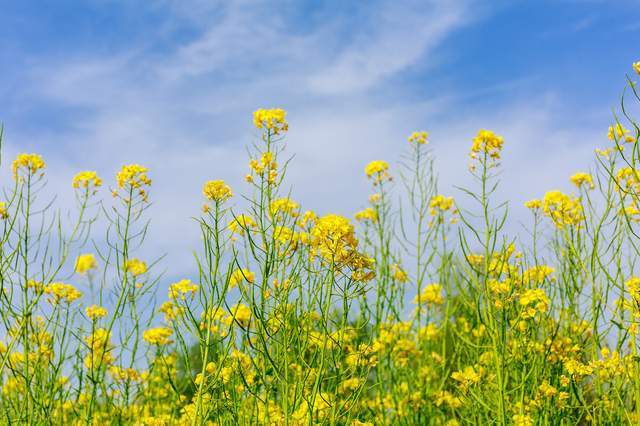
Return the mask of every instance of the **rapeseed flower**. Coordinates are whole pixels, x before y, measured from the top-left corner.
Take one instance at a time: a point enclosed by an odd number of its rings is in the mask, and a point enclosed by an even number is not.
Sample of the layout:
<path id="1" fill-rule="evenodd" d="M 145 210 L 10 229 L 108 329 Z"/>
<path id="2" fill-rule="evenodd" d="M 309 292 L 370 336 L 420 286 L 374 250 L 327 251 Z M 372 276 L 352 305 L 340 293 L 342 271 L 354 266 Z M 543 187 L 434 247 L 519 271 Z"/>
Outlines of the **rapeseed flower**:
<path id="1" fill-rule="evenodd" d="M 592 176 L 591 174 L 583 172 L 579 172 L 574 174 L 570 178 L 571 182 L 579 188 L 585 185 L 590 189 L 594 189 L 595 187 Z"/>
<path id="2" fill-rule="evenodd" d="M 408 138 L 409 143 L 414 143 L 418 145 L 422 145 L 427 143 L 428 135 L 429 134 L 425 131 L 420 131 L 416 132 L 413 132 Z"/>
<path id="3" fill-rule="evenodd" d="M 491 158 L 495 160 L 499 159 L 502 149 L 504 141 L 502 137 L 489 130 L 481 129 L 473 140 L 470 156 L 473 160 L 477 158 L 478 154 L 482 153 L 486 154 Z"/>
<path id="4" fill-rule="evenodd" d="M 94 255 L 92 254 L 82 254 L 76 258 L 74 270 L 79 274 L 83 275 L 91 270 L 96 269 L 98 265 Z"/>
<path id="5" fill-rule="evenodd" d="M 179 300 L 185 301 L 188 294 L 193 297 L 198 290 L 199 286 L 188 279 L 183 279 L 174 283 L 169 286 L 168 294 L 168 298 L 172 300 Z"/>
<path id="6" fill-rule="evenodd" d="M 85 310 L 85 312 L 88 318 L 92 320 L 96 320 L 104 317 L 107 315 L 107 311 L 104 307 L 93 304 L 93 305 L 88 306 Z"/>
<path id="7" fill-rule="evenodd" d="M 172 342 L 170 338 L 173 334 L 173 330 L 169 328 L 165 327 L 156 327 L 144 331 L 143 335 L 143 339 L 150 344 L 159 346 L 166 345 L 170 344 Z"/>
<path id="8" fill-rule="evenodd" d="M 265 129 L 273 135 L 278 135 L 287 131 L 288 131 L 288 124 L 286 120 L 286 111 L 278 108 L 272 109 L 258 109 L 253 114 L 253 118 L 254 126 L 258 129 Z"/>
<path id="9" fill-rule="evenodd" d="M 76 189 L 81 188 L 88 190 L 95 194 L 98 188 L 102 186 L 102 180 L 95 171 L 83 171 L 75 175 L 72 181 L 72 187 Z"/>
<path id="10" fill-rule="evenodd" d="M 551 218 L 557 228 L 562 228 L 566 226 L 579 226 L 584 220 L 584 213 L 579 199 L 566 195 L 560 191 L 554 190 L 546 193 L 543 199 L 543 213 L 547 216 Z"/>
<path id="11" fill-rule="evenodd" d="M 222 180 L 212 180 L 205 183 L 203 187 L 203 194 L 207 200 L 216 202 L 221 203 L 227 200 L 233 196 L 231 188 Z"/>
<path id="12" fill-rule="evenodd" d="M 374 184 L 376 184 L 386 180 L 390 180 L 391 177 L 388 171 L 389 169 L 389 165 L 386 161 L 380 160 L 376 160 L 370 162 L 365 168 L 365 173 L 368 178 L 373 180 Z"/>
<path id="13" fill-rule="evenodd" d="M 35 175 L 39 171 L 43 170 L 46 166 L 45 162 L 40 155 L 33 153 L 29 154 L 25 153 L 20 153 L 12 163 L 12 170 L 14 179 L 18 180 L 20 171 L 24 171 L 26 173 L 31 175 Z"/>
<path id="14" fill-rule="evenodd" d="M 140 260 L 136 258 L 132 258 L 125 262 L 125 270 L 134 276 L 138 276 L 143 274 L 147 272 L 147 266 L 145 262 Z"/>
<path id="15" fill-rule="evenodd" d="M 73 285 L 60 282 L 55 282 L 44 286 L 44 293 L 50 296 L 49 300 L 52 304 L 56 305 L 62 302 L 69 304 L 83 296 L 82 293 L 76 289 Z"/>

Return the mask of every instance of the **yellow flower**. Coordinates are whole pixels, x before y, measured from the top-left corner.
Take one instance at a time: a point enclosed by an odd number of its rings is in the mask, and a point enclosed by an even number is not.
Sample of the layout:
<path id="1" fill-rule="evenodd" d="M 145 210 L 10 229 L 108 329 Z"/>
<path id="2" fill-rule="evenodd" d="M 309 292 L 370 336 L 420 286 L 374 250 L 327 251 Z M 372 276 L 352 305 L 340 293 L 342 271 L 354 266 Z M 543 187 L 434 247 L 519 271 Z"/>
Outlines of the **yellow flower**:
<path id="1" fill-rule="evenodd" d="M 611 154 L 612 150 L 611 148 L 602 149 L 596 148 L 595 151 L 596 155 L 597 155 L 604 158 L 609 158 L 610 154 Z"/>
<path id="2" fill-rule="evenodd" d="M 639 75 L 640 75 L 640 61 L 633 63 L 632 66 L 635 72 Z"/>
<path id="3" fill-rule="evenodd" d="M 90 306 L 88 306 L 85 310 L 86 314 L 89 319 L 94 320 L 102 318 L 106 316 L 108 312 L 105 308 L 94 304 Z"/>
<path id="4" fill-rule="evenodd" d="M 397 264 L 393 264 L 391 268 L 392 270 L 393 276 L 395 280 L 401 283 L 407 283 L 409 280 L 408 274 Z"/>
<path id="5" fill-rule="evenodd" d="M 549 384 L 550 383 L 546 380 L 540 384 L 538 388 L 540 392 L 543 396 L 547 398 L 551 398 L 558 394 L 558 389 Z"/>
<path id="6" fill-rule="evenodd" d="M 563 365 L 565 369 L 570 375 L 575 376 L 585 376 L 589 375 L 593 373 L 593 367 L 588 365 L 584 364 L 577 360 L 572 358 L 568 358 L 563 361 Z"/>
<path id="7" fill-rule="evenodd" d="M 279 199 L 273 200 L 270 205 L 270 211 L 273 216 L 285 216 L 287 215 L 295 217 L 297 216 L 297 209 L 299 208 L 299 204 L 292 200 L 288 198 L 284 197 Z"/>
<path id="8" fill-rule="evenodd" d="M 139 372 L 132 368 L 123 368 L 116 366 L 112 366 L 109 368 L 109 372 L 113 379 L 120 382 L 128 382 L 126 381 L 134 382 L 138 381 L 142 378 Z"/>
<path id="9" fill-rule="evenodd" d="M 6 202 L 0 202 L 0 219 L 6 219 L 10 216 L 9 215 L 7 208 Z"/>
<path id="10" fill-rule="evenodd" d="M 381 194 L 377 193 L 375 193 L 369 196 L 369 201 L 371 204 L 375 204 L 379 202 L 381 198 Z"/>
<path id="11" fill-rule="evenodd" d="M 473 159 L 477 158 L 477 155 L 481 152 L 485 153 L 494 159 L 498 160 L 504 143 L 503 138 L 488 130 L 481 129 L 473 140 L 470 157 Z"/>
<path id="12" fill-rule="evenodd" d="M 538 199 L 533 199 L 524 203 L 524 206 L 529 209 L 534 210 L 538 210 L 542 208 L 542 201 Z"/>
<path id="13" fill-rule="evenodd" d="M 170 338 L 173 333 L 172 329 L 165 327 L 156 327 L 144 331 L 143 335 L 143 339 L 147 342 L 153 345 L 166 345 L 172 342 Z"/>
<path id="14" fill-rule="evenodd" d="M 116 176 L 118 188 L 124 189 L 128 185 L 134 188 L 139 188 L 151 185 L 151 180 L 147 177 L 148 168 L 138 164 L 131 164 L 129 165 L 124 165 Z"/>
<path id="15" fill-rule="evenodd" d="M 41 293 L 44 289 L 44 284 L 41 282 L 31 279 L 30 278 L 27 282 L 27 288 L 31 288 L 37 293 Z"/>
<path id="16" fill-rule="evenodd" d="M 125 262 L 125 270 L 130 273 L 134 276 L 137 276 L 143 274 L 147 271 L 147 267 L 146 263 L 136 258 L 132 258 Z"/>
<path id="17" fill-rule="evenodd" d="M 218 202 L 223 202 L 232 197 L 233 196 L 231 188 L 222 180 L 213 180 L 205 183 L 203 189 L 203 193 L 206 198 L 211 201 Z"/>
<path id="18" fill-rule="evenodd" d="M 358 243 L 353 226 L 347 218 L 337 215 L 330 214 L 317 219 L 314 227 L 311 232 L 312 242 L 313 246 L 317 248 L 321 257 L 327 260 L 334 260 L 339 261 L 348 257 L 350 252 L 356 248 Z"/>
<path id="19" fill-rule="evenodd" d="M 240 303 L 235 305 L 231 307 L 231 317 L 236 321 L 243 325 L 247 325 L 250 320 L 251 316 L 251 309 L 245 305 Z"/>
<path id="20" fill-rule="evenodd" d="M 364 222 L 369 221 L 373 223 L 376 223 L 378 219 L 378 215 L 376 210 L 373 208 L 369 207 L 362 210 L 360 211 L 355 214 L 355 218 L 357 221 Z"/>
<path id="21" fill-rule="evenodd" d="M 264 128 L 273 135 L 277 135 L 288 130 L 288 124 L 286 121 L 286 111 L 278 108 L 272 109 L 259 109 L 254 112 L 253 115 L 254 126 L 258 129 Z"/>
<path id="22" fill-rule="evenodd" d="M 96 328 L 91 335 L 85 337 L 84 340 L 87 345 L 92 352 L 103 352 L 110 348 L 110 332 L 103 328 Z"/>
<path id="23" fill-rule="evenodd" d="M 595 187 L 591 174 L 583 172 L 580 172 L 576 173 L 570 177 L 571 182 L 579 188 L 583 185 L 588 185 L 589 189 L 594 189 Z"/>
<path id="24" fill-rule="evenodd" d="M 435 401 L 435 406 L 439 407 L 444 404 L 452 408 L 459 408 L 464 404 L 461 398 L 455 396 L 447 391 L 440 391 L 434 395 Z"/>
<path id="25" fill-rule="evenodd" d="M 97 189 L 102 185 L 102 178 L 98 177 L 96 171 L 84 171 L 76 174 L 73 179 L 72 184 L 73 188 L 77 189 L 82 188 L 89 190 L 90 188 L 95 193 Z"/>
<path id="26" fill-rule="evenodd" d="M 522 275 L 523 282 L 528 283 L 540 283 L 544 282 L 548 277 L 552 282 L 556 279 L 550 276 L 555 272 L 554 268 L 544 265 L 539 265 L 530 268 L 524 271 Z"/>
<path id="27" fill-rule="evenodd" d="M 76 300 L 82 297 L 82 293 L 77 290 L 73 285 L 59 282 L 49 284 L 44 287 L 44 293 L 49 295 L 52 297 L 48 300 L 53 304 L 57 304 L 61 302 L 71 303 Z"/>
<path id="28" fill-rule="evenodd" d="M 80 274 L 84 274 L 93 269 L 97 268 L 97 262 L 93 254 L 83 254 L 78 256 L 75 262 L 75 268 L 74 266 L 75 272 Z"/>
<path id="29" fill-rule="evenodd" d="M 555 190 L 546 193 L 543 200 L 543 213 L 547 216 L 551 218 L 557 228 L 562 228 L 567 225 L 579 225 L 584 219 L 582 206 L 579 199 L 566 195 L 559 191 Z"/>
<path id="30" fill-rule="evenodd" d="M 534 424 L 533 420 L 532 419 L 529 415 L 523 414 L 514 414 L 512 418 L 514 425 L 515 426 L 533 426 Z"/>
<path id="31" fill-rule="evenodd" d="M 384 180 L 390 180 L 391 178 L 388 172 L 389 167 L 388 163 L 382 160 L 374 160 L 369 163 L 365 168 L 365 174 L 369 179 L 373 179 L 374 183 L 382 182 Z"/>
<path id="32" fill-rule="evenodd" d="M 308 227 L 306 226 L 315 223 L 317 216 L 313 211 L 309 210 L 308 210 L 306 211 L 305 211 L 301 218 L 298 222 L 298 225 L 303 228 Z"/>
<path id="33" fill-rule="evenodd" d="M 148 169 L 145 167 L 138 164 L 131 164 L 129 165 L 124 165 L 117 174 L 116 177 L 118 188 L 125 190 L 125 192 L 131 191 L 132 192 L 135 190 L 141 197 L 145 203 L 148 199 L 147 187 L 151 185 L 151 181 L 147 175 Z M 118 192 L 114 190 L 111 194 L 115 197 L 119 196 Z M 125 200 L 128 201 L 129 194 L 127 194 Z"/>
<path id="34" fill-rule="evenodd" d="M 18 179 L 20 170 L 24 170 L 28 174 L 35 174 L 37 171 L 42 170 L 47 166 L 44 161 L 40 155 L 34 153 L 30 154 L 24 153 L 20 153 L 12 163 L 12 170 L 14 179 L 17 180 Z"/>
<path id="35" fill-rule="evenodd" d="M 625 283 L 628 292 L 630 297 L 632 298 L 634 302 L 640 304 L 640 277 L 631 276 Z"/>
<path id="36" fill-rule="evenodd" d="M 241 214 L 236 216 L 233 220 L 231 220 L 227 227 L 231 233 L 238 233 L 244 235 L 245 230 L 255 229 L 257 225 L 254 219 L 250 216 L 246 214 Z"/>
<path id="37" fill-rule="evenodd" d="M 525 308 L 522 315 L 525 319 L 529 318 L 533 318 L 537 312 L 543 313 L 548 310 L 549 300 L 543 289 L 537 289 L 531 289 L 525 290 L 523 294 L 520 297 L 520 305 Z"/>
<path id="38" fill-rule="evenodd" d="M 191 297 L 193 297 L 200 287 L 188 279 L 184 279 L 169 285 L 168 296 L 170 299 L 175 300 L 179 298 L 184 301 L 187 294 L 191 293 Z"/>
<path id="39" fill-rule="evenodd" d="M 444 303 L 444 299 L 442 295 L 442 285 L 435 283 L 428 285 L 424 287 L 420 293 L 414 298 L 413 303 L 418 305 L 425 304 L 430 305 L 434 304 L 439 305 Z"/>
<path id="40" fill-rule="evenodd" d="M 250 159 L 249 166 L 252 172 L 258 175 L 263 176 L 266 171 L 267 179 L 268 184 L 274 184 L 278 175 L 277 170 L 277 163 L 272 152 L 267 151 L 261 154 L 261 158 L 259 161 L 255 159 Z M 252 175 L 248 175 L 244 178 L 249 182 L 253 181 Z"/>
<path id="41" fill-rule="evenodd" d="M 476 384 L 480 381 L 481 377 L 481 372 L 477 372 L 472 366 L 468 366 L 461 370 L 457 371 L 451 374 L 451 378 L 459 382 L 462 387 L 467 387 L 471 385 Z"/>
<path id="42" fill-rule="evenodd" d="M 435 216 L 439 213 L 451 210 L 454 204 L 454 200 L 453 197 L 448 197 L 441 195 L 434 195 L 430 201 L 429 206 L 429 212 L 431 216 Z"/>
<path id="43" fill-rule="evenodd" d="M 177 306 L 171 301 L 166 301 L 162 303 L 162 304 L 159 310 L 160 312 L 164 313 L 166 322 L 170 322 L 175 319 L 183 313 L 184 308 Z"/>
<path id="44" fill-rule="evenodd" d="M 425 326 L 420 328 L 418 335 L 421 340 L 431 341 L 436 339 L 439 335 L 439 331 L 437 325 L 432 323 L 430 323 Z"/>
<path id="45" fill-rule="evenodd" d="M 239 284 L 245 281 L 249 283 L 253 283 L 255 279 L 255 274 L 247 269 L 236 269 L 231 275 L 229 280 L 229 284 L 230 288 L 234 288 Z"/>
<path id="46" fill-rule="evenodd" d="M 427 143 L 428 133 L 425 131 L 417 131 L 419 132 L 414 132 L 410 135 L 408 139 L 409 143 L 414 143 L 418 145 L 422 145 Z"/>
<path id="47" fill-rule="evenodd" d="M 618 185 L 617 190 L 619 191 L 622 189 L 626 191 L 632 192 L 636 192 L 640 187 L 640 172 L 634 168 L 630 167 L 624 167 L 620 168 L 616 174 L 616 182 Z"/>
<path id="48" fill-rule="evenodd" d="M 632 143 L 635 142 L 635 137 L 631 136 L 630 132 L 619 123 L 617 123 L 613 126 L 609 127 L 607 136 L 609 140 L 618 142 L 621 141 L 628 143 Z"/>

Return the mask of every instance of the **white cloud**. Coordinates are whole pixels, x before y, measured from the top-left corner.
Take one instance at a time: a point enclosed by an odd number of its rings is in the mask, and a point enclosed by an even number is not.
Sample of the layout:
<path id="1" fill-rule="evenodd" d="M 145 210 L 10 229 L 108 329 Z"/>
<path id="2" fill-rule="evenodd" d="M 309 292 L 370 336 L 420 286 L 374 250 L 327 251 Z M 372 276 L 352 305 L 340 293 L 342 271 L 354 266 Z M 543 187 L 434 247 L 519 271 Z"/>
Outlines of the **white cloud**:
<path id="1" fill-rule="evenodd" d="M 381 80 L 411 66 L 441 43 L 444 38 L 466 21 L 469 14 L 468 2 L 451 1 L 403 2 L 387 3 L 367 16 L 366 30 L 356 35 L 350 45 L 329 62 L 328 66 L 310 75 L 309 82 L 312 89 L 321 93 L 337 95 L 371 88 Z M 426 62 L 433 64 L 433 57 L 427 57 Z"/>

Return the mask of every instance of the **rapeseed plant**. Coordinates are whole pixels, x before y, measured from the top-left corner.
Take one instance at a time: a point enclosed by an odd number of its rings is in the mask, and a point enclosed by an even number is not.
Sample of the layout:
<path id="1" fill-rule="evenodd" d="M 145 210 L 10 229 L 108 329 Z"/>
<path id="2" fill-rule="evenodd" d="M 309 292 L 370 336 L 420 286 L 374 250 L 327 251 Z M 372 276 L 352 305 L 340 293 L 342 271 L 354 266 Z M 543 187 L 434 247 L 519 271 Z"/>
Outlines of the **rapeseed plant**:
<path id="1" fill-rule="evenodd" d="M 363 169 L 372 191 L 353 219 L 332 213 L 304 210 L 286 185 L 288 159 L 283 159 L 289 125 L 283 109 L 258 109 L 252 121 L 260 136 L 250 151 L 246 188 L 232 188 L 220 178 L 204 182 L 198 224 L 202 236 L 192 275 L 170 284 L 166 293 L 158 292 L 157 259 L 140 258 L 149 223 L 146 212 L 152 197 L 152 171 L 139 164 L 124 165 L 114 176 L 110 197 L 102 198 L 103 179 L 93 171 L 80 171 L 71 181 L 77 208 L 66 224 L 46 198 L 46 162 L 37 154 L 19 154 L 11 165 L 13 178 L 0 200 L 0 421 L 4 424 L 104 424 L 171 425 L 230 424 L 300 425 L 625 424 L 640 423 L 640 280 L 637 268 L 640 213 L 640 126 L 627 113 L 623 97 L 624 125 L 616 119 L 606 133 L 608 147 L 596 150 L 594 169 L 569 176 L 575 193 L 553 190 L 524 204 L 531 211 L 530 242 L 507 234 L 508 204 L 494 201 L 503 152 L 510 142 L 491 130 L 481 130 L 470 140 L 469 169 L 475 181 L 460 193 L 476 203 L 476 210 L 439 191 L 429 135 L 424 131 L 411 132 L 399 168 L 382 159 L 369 162 Z M 95 222 L 105 221 L 106 237 L 95 236 Z M 640 103 L 636 83 L 629 80 L 629 96 Z M 238 193 L 248 200 L 241 209 Z"/>

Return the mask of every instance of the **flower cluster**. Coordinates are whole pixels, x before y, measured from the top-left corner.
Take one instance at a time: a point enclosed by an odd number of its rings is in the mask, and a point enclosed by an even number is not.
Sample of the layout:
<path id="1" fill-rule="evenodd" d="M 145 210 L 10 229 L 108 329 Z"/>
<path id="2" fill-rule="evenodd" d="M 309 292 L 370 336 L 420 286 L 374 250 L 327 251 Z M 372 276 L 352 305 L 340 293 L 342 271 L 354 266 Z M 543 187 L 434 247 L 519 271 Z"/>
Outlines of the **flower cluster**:
<path id="1" fill-rule="evenodd" d="M 246 214 L 240 214 L 230 221 L 227 227 L 232 234 L 236 234 L 244 235 L 245 231 L 248 231 L 257 227 L 257 224 L 254 219 L 250 216 Z"/>
<path id="2" fill-rule="evenodd" d="M 203 194 L 207 200 L 212 201 L 216 203 L 221 203 L 227 200 L 233 196 L 231 188 L 222 180 L 212 180 L 206 182 L 203 187 Z"/>
<path id="3" fill-rule="evenodd" d="M 259 109 L 254 112 L 253 117 L 254 126 L 258 129 L 266 129 L 271 134 L 278 135 L 288 130 L 288 124 L 286 120 L 286 112 L 282 109 L 277 108 L 273 109 Z"/>
<path id="4" fill-rule="evenodd" d="M 419 131 L 417 132 L 413 132 L 408 138 L 409 143 L 412 143 L 418 145 L 423 145 L 427 143 L 428 139 L 428 133 L 425 131 Z"/>
<path id="5" fill-rule="evenodd" d="M 18 155 L 12 164 L 12 170 L 14 179 L 17 180 L 20 178 L 20 172 L 22 171 L 28 175 L 35 175 L 39 171 L 43 170 L 46 166 L 46 165 L 43 159 L 40 155 L 32 153 L 31 154 L 23 153 Z"/>
<path id="6" fill-rule="evenodd" d="M 439 305 L 444 303 L 444 297 L 442 294 L 442 285 L 435 283 L 428 285 L 424 287 L 420 293 L 415 297 L 413 303 L 417 305 Z"/>
<path id="7" fill-rule="evenodd" d="M 631 135 L 629 130 L 622 126 L 622 124 L 618 122 L 616 124 L 609 127 L 607 136 L 609 140 L 613 141 L 617 143 L 623 142 L 624 143 L 632 143 L 637 140 Z"/>
<path id="8" fill-rule="evenodd" d="M 169 285 L 168 295 L 169 299 L 176 300 L 180 300 L 185 301 L 187 296 L 193 297 L 198 290 L 199 286 L 191 281 L 192 280 L 184 279 Z"/>
<path id="9" fill-rule="evenodd" d="M 382 160 L 377 160 L 369 162 L 365 168 L 365 172 L 366 176 L 374 182 L 374 185 L 382 182 L 387 180 L 391 180 L 391 177 L 388 171 L 389 169 L 389 164 Z"/>
<path id="10" fill-rule="evenodd" d="M 229 285 L 231 288 L 235 287 L 244 282 L 253 283 L 255 279 L 255 274 L 247 269 L 236 269 L 231 275 L 229 279 Z"/>
<path id="11" fill-rule="evenodd" d="M 348 218 L 333 214 L 328 214 L 317 219 L 311 231 L 311 245 L 320 258 L 337 268 L 348 267 L 352 269 L 354 273 L 354 277 L 359 281 L 366 281 L 373 278 L 373 271 L 370 270 L 373 265 L 373 260 L 365 256 L 358 251 L 358 241 L 355 234 L 355 230 Z"/>
<path id="12" fill-rule="evenodd" d="M 274 154 L 270 151 L 266 151 L 261 154 L 260 160 L 252 159 L 250 160 L 249 165 L 251 173 L 245 176 L 245 180 L 251 184 L 254 180 L 253 174 L 255 173 L 258 176 L 266 178 L 267 183 L 271 185 L 275 184 L 278 176 L 278 166 Z"/>
<path id="13" fill-rule="evenodd" d="M 82 188 L 86 190 L 91 193 L 95 193 L 98 188 L 102 186 L 102 180 L 95 171 L 84 171 L 76 174 L 72 180 L 72 184 L 73 188 L 77 189 Z"/>
<path id="14" fill-rule="evenodd" d="M 583 186 L 587 186 L 589 190 L 590 189 L 594 189 L 595 187 L 592 176 L 591 174 L 583 172 L 579 172 L 574 174 L 570 177 L 571 182 L 579 188 Z"/>
<path id="15" fill-rule="evenodd" d="M 156 327 L 144 331 L 143 335 L 143 339 L 150 344 L 160 346 L 164 345 L 168 345 L 171 341 L 171 337 L 174 331 L 169 328 L 165 327 Z"/>
<path id="16" fill-rule="evenodd" d="M 152 183 L 147 174 L 149 169 L 139 164 L 131 164 L 129 165 L 124 165 L 118 173 L 117 172 L 116 179 L 118 188 L 127 192 L 137 192 L 141 197 L 143 201 L 147 201 L 148 197 L 147 189 Z M 118 196 L 117 191 L 113 191 L 114 197 Z M 125 199 L 128 199 L 128 193 Z"/>
<path id="17" fill-rule="evenodd" d="M 91 270 L 97 268 L 97 262 L 93 254 L 82 254 L 76 258 L 74 270 L 80 274 L 85 274 Z"/>
<path id="18" fill-rule="evenodd" d="M 558 228 L 562 228 L 566 226 L 579 226 L 584 220 L 584 215 L 582 205 L 579 199 L 565 194 L 557 190 L 546 192 L 543 201 L 543 213 L 550 218 Z"/>
<path id="19" fill-rule="evenodd" d="M 145 262 L 140 260 L 136 258 L 132 258 L 125 262 L 125 270 L 134 276 L 138 276 L 143 274 L 147 272 L 147 266 Z"/>
<path id="20" fill-rule="evenodd" d="M 290 217 L 295 217 L 299 214 L 297 212 L 300 207 L 298 203 L 289 198 L 285 197 L 274 200 L 270 203 L 270 211 L 271 215 L 275 218 Z"/>
<path id="21" fill-rule="evenodd" d="M 491 159 L 498 160 L 500 157 L 504 141 L 502 137 L 489 130 L 481 129 L 473 140 L 470 155 L 471 159 L 476 159 L 480 153 L 488 155 Z"/>
<path id="22" fill-rule="evenodd" d="M 434 219 L 428 224 L 432 227 L 434 223 L 444 223 L 444 215 L 447 211 L 451 213 L 450 223 L 457 223 L 457 217 L 458 211 L 455 205 L 453 197 L 449 197 L 439 194 L 432 197 L 429 202 L 429 213 Z"/>
<path id="23" fill-rule="evenodd" d="M 76 289 L 73 285 L 60 282 L 55 282 L 44 286 L 44 293 L 50 296 L 49 300 L 53 304 L 58 304 L 62 302 L 67 303 L 71 303 L 76 300 L 82 297 L 82 293 Z"/>
<path id="24" fill-rule="evenodd" d="M 368 221 L 373 223 L 377 222 L 378 218 L 378 214 L 376 210 L 372 207 L 368 207 L 360 211 L 355 214 L 355 219 L 360 222 L 366 222 Z"/>
<path id="25" fill-rule="evenodd" d="M 93 305 L 88 306 L 85 311 L 87 317 L 92 320 L 96 320 L 105 317 L 108 313 L 106 309 L 104 307 L 93 304 Z"/>

